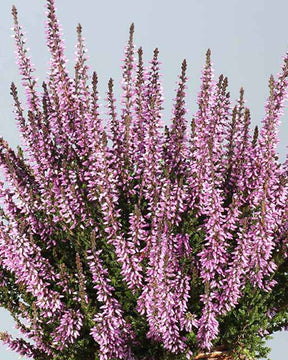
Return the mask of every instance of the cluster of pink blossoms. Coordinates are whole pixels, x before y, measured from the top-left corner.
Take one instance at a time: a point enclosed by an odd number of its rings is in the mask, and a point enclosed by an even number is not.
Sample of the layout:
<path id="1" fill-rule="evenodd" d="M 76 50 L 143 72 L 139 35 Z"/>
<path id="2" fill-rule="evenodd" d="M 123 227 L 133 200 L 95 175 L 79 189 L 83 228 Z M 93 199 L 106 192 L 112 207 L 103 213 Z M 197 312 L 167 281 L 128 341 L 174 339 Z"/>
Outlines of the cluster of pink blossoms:
<path id="1" fill-rule="evenodd" d="M 119 359 L 146 359 L 134 353 L 142 341 L 135 325 L 145 322 L 147 331 L 145 335 L 149 344 L 161 344 L 163 351 L 190 356 L 197 350 L 211 350 L 220 334 L 220 320 L 237 307 L 247 285 L 266 293 L 272 292 L 277 282 L 273 277 L 287 257 L 288 231 L 287 182 L 288 160 L 280 165 L 277 155 L 279 121 L 287 95 L 288 52 L 284 58 L 281 72 L 269 82 L 270 92 L 261 129 L 251 136 L 249 110 L 245 105 L 243 88 L 234 108 L 231 103 L 227 79 L 222 75 L 215 80 L 209 50 L 203 70 L 197 112 L 188 124 L 185 102 L 187 82 L 187 62 L 183 61 L 174 103 L 171 126 L 162 127 L 163 97 L 160 76 L 159 50 L 155 49 L 151 62 L 145 68 L 142 48 L 136 49 L 133 40 L 134 28 L 132 24 L 123 62 L 122 97 L 118 114 L 112 78 L 108 85 L 106 110 L 101 115 L 96 73 L 90 74 L 81 25 L 77 29 L 75 77 L 68 74 L 60 25 L 56 16 L 54 0 L 47 0 L 47 45 L 51 55 L 47 80 L 43 82 L 41 91 L 34 74 L 35 69 L 28 54 L 22 29 L 18 22 L 17 11 L 13 6 L 14 28 L 17 61 L 27 100 L 26 109 L 20 103 L 16 86 L 11 85 L 16 118 L 23 144 L 16 153 L 2 138 L 0 142 L 0 166 L 5 180 L 0 183 L 0 196 L 2 200 L 0 231 L 0 304 L 11 312 L 25 338 L 16 340 L 6 333 L 1 334 L 2 341 L 19 354 L 38 359 L 72 358 L 82 346 L 93 360 L 98 353 L 100 360 Z M 197 344 L 195 349 L 190 348 L 186 337 L 195 334 Z M 277 315 L 277 308 L 271 307 L 266 316 Z"/>

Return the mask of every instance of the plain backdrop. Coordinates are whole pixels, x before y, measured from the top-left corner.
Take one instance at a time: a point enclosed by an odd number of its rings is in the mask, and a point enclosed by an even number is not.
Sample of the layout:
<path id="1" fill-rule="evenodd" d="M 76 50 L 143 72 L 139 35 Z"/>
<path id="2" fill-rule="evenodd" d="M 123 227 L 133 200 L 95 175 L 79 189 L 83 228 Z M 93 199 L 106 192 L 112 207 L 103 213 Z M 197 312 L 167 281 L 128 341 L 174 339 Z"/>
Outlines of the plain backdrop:
<path id="1" fill-rule="evenodd" d="M 135 22 L 135 45 L 143 46 L 145 62 L 151 59 L 154 47 L 159 47 L 162 66 L 164 93 L 164 122 L 169 124 L 173 97 L 175 97 L 175 83 L 179 74 L 182 60 L 186 57 L 188 64 L 188 118 L 196 109 L 195 102 L 200 83 L 201 70 L 204 63 L 206 50 L 211 48 L 216 77 L 222 73 L 228 77 L 232 100 L 238 97 L 240 87 L 244 86 L 247 105 L 251 108 L 253 125 L 260 124 L 264 114 L 264 107 L 268 92 L 268 81 L 271 73 L 276 75 L 282 65 L 282 57 L 288 49 L 288 4 L 287 0 L 149 0 L 108 0 L 104 1 L 92 0 L 57 0 L 58 13 L 64 32 L 69 68 L 73 71 L 73 66 L 76 36 L 76 25 L 81 22 L 88 47 L 91 70 L 96 70 L 99 77 L 102 101 L 105 105 L 105 93 L 109 77 L 114 78 L 117 98 L 119 99 L 119 84 L 121 73 L 121 62 L 130 24 Z M 20 86 L 20 81 L 14 57 L 14 46 L 10 28 L 12 27 L 11 6 L 15 4 L 19 12 L 19 18 L 26 31 L 33 62 L 37 68 L 37 75 L 41 83 L 46 77 L 48 54 L 45 44 L 44 22 L 45 18 L 45 0 L 0 0 L 0 133 L 14 149 L 19 142 L 19 135 L 12 115 L 12 101 L 8 91 L 12 80 Z M 283 332 L 275 335 L 274 340 L 269 342 L 272 347 L 271 360 L 287 360 L 288 334 Z M 280 130 L 280 139 L 279 152 L 281 161 L 285 160 L 288 128 L 288 117 L 286 111 Z M 16 335 L 17 331 L 13 327 L 13 322 L 6 311 L 0 309 L 0 331 L 7 330 Z M 17 355 L 0 346 L 0 359 L 7 360 L 18 359 Z"/>

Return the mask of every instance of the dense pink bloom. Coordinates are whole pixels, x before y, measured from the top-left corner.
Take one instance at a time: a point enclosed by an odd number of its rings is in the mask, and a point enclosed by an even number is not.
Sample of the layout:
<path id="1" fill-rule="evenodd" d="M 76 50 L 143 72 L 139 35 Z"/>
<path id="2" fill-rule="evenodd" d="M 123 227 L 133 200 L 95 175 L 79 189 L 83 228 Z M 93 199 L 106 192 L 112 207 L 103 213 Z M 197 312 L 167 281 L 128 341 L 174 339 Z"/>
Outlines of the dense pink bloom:
<path id="1" fill-rule="evenodd" d="M 277 133 L 287 94 L 288 54 L 285 55 L 281 72 L 269 82 L 270 92 L 260 133 L 257 127 L 252 138 L 250 128 L 250 111 L 245 105 L 243 88 L 233 108 L 228 89 L 228 79 L 222 75 L 215 79 L 210 50 L 207 51 L 197 103 L 198 109 L 189 123 L 186 106 L 187 62 L 183 61 L 177 85 L 170 125 L 163 128 L 162 116 L 163 104 L 159 51 L 155 48 L 151 61 L 145 67 L 142 47 L 136 50 L 132 23 L 122 65 L 121 97 L 119 107 L 115 97 L 113 79 L 109 79 L 104 112 L 99 104 L 98 77 L 94 71 L 91 77 L 82 26 L 78 24 L 75 58 L 75 73 L 73 77 L 68 72 L 60 24 L 57 17 L 54 0 L 47 0 L 46 40 L 50 55 L 49 70 L 40 90 L 15 7 L 13 12 L 17 62 L 26 96 L 26 105 L 20 101 L 15 83 L 11 85 L 15 116 L 23 144 L 16 152 L 0 137 L 0 168 L 4 178 L 0 183 L 1 214 L 0 225 L 0 287 L 1 305 L 12 313 L 24 338 L 15 340 L 8 333 L 1 333 L 1 340 L 19 354 L 34 358 L 48 358 L 76 356 L 98 355 L 101 360 L 145 358 L 140 353 L 144 344 L 164 354 L 184 354 L 188 357 L 197 351 L 210 350 L 226 342 L 225 322 L 233 312 L 240 318 L 243 302 L 248 291 L 260 295 L 267 323 L 277 321 L 283 312 L 282 299 L 277 298 L 277 279 L 287 279 L 288 239 L 288 159 L 281 165 L 277 153 L 278 137 Z M 256 331 L 261 338 L 272 331 L 264 321 Z M 277 299 L 269 303 L 269 295 Z"/>

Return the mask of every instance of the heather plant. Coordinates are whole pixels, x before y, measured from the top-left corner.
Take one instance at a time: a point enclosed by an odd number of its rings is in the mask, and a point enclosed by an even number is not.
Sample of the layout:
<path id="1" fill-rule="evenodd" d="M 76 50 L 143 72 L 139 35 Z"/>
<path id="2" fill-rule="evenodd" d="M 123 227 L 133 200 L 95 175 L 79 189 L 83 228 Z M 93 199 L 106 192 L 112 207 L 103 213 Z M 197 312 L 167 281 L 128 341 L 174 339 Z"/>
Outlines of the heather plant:
<path id="1" fill-rule="evenodd" d="M 34 67 L 29 56 L 16 8 L 12 8 L 17 61 L 27 100 L 25 107 L 20 100 L 15 83 L 11 85 L 15 116 L 23 143 L 14 151 L 1 137 L 0 148 L 0 163 L 4 178 L 0 185 L 0 193 L 2 201 L 0 231 L 0 303 L 12 316 L 24 338 L 14 338 L 8 333 L 1 333 L 2 342 L 20 354 L 36 360 L 117 360 L 199 359 L 219 354 L 224 359 L 254 359 L 266 356 L 269 351 L 264 342 L 272 333 L 288 327 L 287 180 L 288 160 L 280 164 L 277 154 L 279 120 L 287 97 L 288 53 L 284 57 L 283 66 L 275 79 L 271 76 L 269 83 L 270 91 L 261 128 L 251 133 L 250 112 L 246 106 L 243 88 L 234 105 L 230 99 L 227 78 L 222 75 L 215 80 L 209 49 L 203 69 L 196 115 L 188 122 L 185 102 L 187 82 L 187 62 L 183 61 L 174 103 L 171 126 L 162 122 L 163 99 L 158 48 L 154 51 L 152 59 L 145 67 L 142 48 L 136 49 L 133 41 L 134 25 L 132 24 L 123 62 L 122 97 L 119 106 L 114 98 L 113 79 L 109 80 L 105 110 L 100 108 L 97 73 L 90 73 L 81 25 L 77 27 L 75 75 L 68 74 L 60 25 L 56 16 L 54 0 L 47 0 L 46 36 L 50 57 L 48 77 L 40 87 L 34 75 Z"/>

